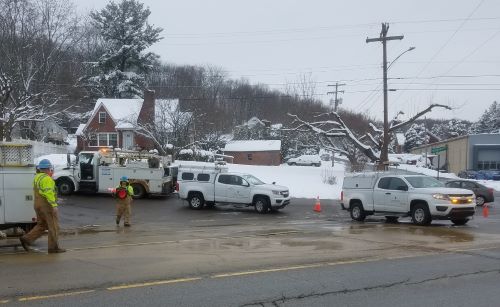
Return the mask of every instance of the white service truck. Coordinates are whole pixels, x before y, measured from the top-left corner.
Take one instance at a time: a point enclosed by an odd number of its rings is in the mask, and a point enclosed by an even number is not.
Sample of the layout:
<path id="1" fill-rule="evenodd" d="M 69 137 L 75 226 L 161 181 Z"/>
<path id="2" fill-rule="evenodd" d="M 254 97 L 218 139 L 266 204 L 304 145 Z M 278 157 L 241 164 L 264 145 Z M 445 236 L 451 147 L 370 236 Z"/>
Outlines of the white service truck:
<path id="1" fill-rule="evenodd" d="M 16 227 L 20 227 L 27 231 L 31 229 L 36 223 L 36 214 L 34 210 L 33 197 L 33 180 L 35 173 L 35 169 L 33 163 L 33 153 L 31 145 L 8 143 L 0 143 L 0 230 Z"/>
<path id="2" fill-rule="evenodd" d="M 83 151 L 79 153 L 75 164 L 71 164 L 68 158 L 68 166 L 64 168 L 56 168 L 53 177 L 56 182 L 59 194 L 68 195 L 76 191 L 83 191 L 97 193 L 110 193 L 119 183 L 121 176 L 127 176 L 134 190 L 134 198 L 142 198 L 148 195 L 167 195 L 173 192 L 175 188 L 175 181 L 176 169 L 169 166 L 170 162 L 170 158 L 157 156 L 158 155 L 132 151 L 110 150 L 106 149 L 97 151 Z"/>
<path id="3" fill-rule="evenodd" d="M 474 193 L 468 190 L 445 187 L 443 183 L 431 177 L 422 175 L 409 175 L 393 173 L 373 172 L 347 175 L 344 179 L 341 197 L 341 205 L 344 210 L 348 210 L 352 219 L 358 221 L 363 221 L 367 215 L 385 216 L 388 222 L 396 222 L 399 217 L 410 216 L 413 222 L 418 225 L 429 225 L 433 219 L 450 220 L 457 225 L 464 225 L 469 221 L 470 217 L 474 215 L 476 206 Z"/>
<path id="4" fill-rule="evenodd" d="M 206 205 L 209 207 L 216 205 L 236 205 L 253 206 L 258 213 L 266 213 L 270 210 L 278 210 L 283 208 L 290 204 L 289 188 L 273 184 L 266 184 L 254 176 L 249 174 L 227 172 L 227 167 L 221 166 L 208 167 L 202 166 L 184 166 L 180 165 L 177 186 L 180 198 L 188 201 L 190 209 L 201 209 Z"/>

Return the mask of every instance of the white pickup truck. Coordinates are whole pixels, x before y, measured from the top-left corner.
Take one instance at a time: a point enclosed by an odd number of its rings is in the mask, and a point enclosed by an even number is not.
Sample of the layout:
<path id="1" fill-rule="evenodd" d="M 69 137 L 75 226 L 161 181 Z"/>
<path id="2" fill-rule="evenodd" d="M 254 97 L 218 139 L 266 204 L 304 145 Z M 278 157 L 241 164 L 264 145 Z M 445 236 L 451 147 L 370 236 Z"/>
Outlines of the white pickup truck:
<path id="1" fill-rule="evenodd" d="M 362 173 L 345 176 L 341 198 L 341 204 L 342 208 L 349 211 L 352 219 L 358 221 L 363 221 L 367 215 L 378 215 L 385 216 L 388 222 L 396 222 L 399 217 L 411 216 L 413 223 L 420 225 L 429 225 L 433 219 L 450 220 L 457 225 L 463 225 L 467 223 L 470 217 L 474 215 L 476 206 L 474 194 L 468 190 L 452 188 L 447 188 L 439 181 L 429 176 L 417 175 L 409 175 L 385 173 Z"/>
<path id="2" fill-rule="evenodd" d="M 201 209 L 206 205 L 211 207 L 217 204 L 234 204 L 239 205 L 254 206 L 255 210 L 260 213 L 266 213 L 270 210 L 276 210 L 281 209 L 289 205 L 290 201 L 289 188 L 273 184 L 267 184 L 250 174 L 234 173 L 214 171 L 209 171 L 202 169 L 187 169 L 183 170 L 181 166 L 178 176 L 177 187 L 179 193 L 179 197 L 188 201 L 190 209 Z"/>

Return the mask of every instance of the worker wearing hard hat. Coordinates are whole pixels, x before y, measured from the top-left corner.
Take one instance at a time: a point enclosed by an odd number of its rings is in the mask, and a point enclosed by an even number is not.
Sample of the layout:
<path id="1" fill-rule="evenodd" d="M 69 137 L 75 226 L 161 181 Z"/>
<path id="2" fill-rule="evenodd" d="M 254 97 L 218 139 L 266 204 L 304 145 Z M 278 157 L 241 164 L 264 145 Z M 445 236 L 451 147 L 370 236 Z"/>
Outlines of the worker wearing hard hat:
<path id="1" fill-rule="evenodd" d="M 37 219 L 37 223 L 33 229 L 27 234 L 21 237 L 20 241 L 23 247 L 26 251 L 30 250 L 29 246 L 40 237 L 48 230 L 48 253 L 61 253 L 67 251 L 59 247 L 58 240 L 59 225 L 58 218 L 58 207 L 56 195 L 56 186 L 54 180 L 52 179 L 53 171 L 53 164 L 47 159 L 42 159 L 37 166 L 37 173 L 34 178 L 33 184 L 34 190 L 34 207 Z"/>
<path id="2" fill-rule="evenodd" d="M 124 176 L 120 178 L 120 184 L 115 190 L 113 194 L 117 200 L 116 213 L 116 225 L 119 226 L 122 216 L 124 217 L 124 227 L 130 227 L 130 221 L 131 207 L 132 197 L 134 193 L 133 189 L 129 182 L 128 177 Z"/>

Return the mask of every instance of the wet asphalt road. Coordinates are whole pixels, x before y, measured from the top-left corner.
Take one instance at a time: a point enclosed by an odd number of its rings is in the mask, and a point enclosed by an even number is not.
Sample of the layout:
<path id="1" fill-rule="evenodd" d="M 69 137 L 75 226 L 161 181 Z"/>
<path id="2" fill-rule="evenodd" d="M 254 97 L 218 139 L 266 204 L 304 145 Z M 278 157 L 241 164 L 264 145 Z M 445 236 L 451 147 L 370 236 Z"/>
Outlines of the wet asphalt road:
<path id="1" fill-rule="evenodd" d="M 27 254 L 18 249 L 0 249 L 0 266 L 2 273 L 0 288 L 0 303 L 20 305 L 71 306 L 240 306 L 385 306 L 389 305 L 496 306 L 500 300 L 497 289 L 500 285 L 500 197 L 484 219 L 481 208 L 467 226 L 453 227 L 449 221 L 438 221 L 427 227 L 412 226 L 406 218 L 397 224 L 386 224 L 379 218 L 370 218 L 364 223 L 353 223 L 346 212 L 340 210 L 338 201 L 321 201 L 322 213 L 313 212 L 314 200 L 294 199 L 291 206 L 280 212 L 261 215 L 248 208 L 227 207 L 194 211 L 187 208 L 187 204 L 175 198 L 138 200 L 134 203 L 132 229 L 116 228 L 114 224 L 114 205 L 112 199 L 106 196 L 76 195 L 64 199 L 61 209 L 62 243 L 70 251 L 61 255 Z M 41 239 L 36 246 L 44 251 L 47 242 Z M 48 276 L 42 284 L 36 280 Z"/>

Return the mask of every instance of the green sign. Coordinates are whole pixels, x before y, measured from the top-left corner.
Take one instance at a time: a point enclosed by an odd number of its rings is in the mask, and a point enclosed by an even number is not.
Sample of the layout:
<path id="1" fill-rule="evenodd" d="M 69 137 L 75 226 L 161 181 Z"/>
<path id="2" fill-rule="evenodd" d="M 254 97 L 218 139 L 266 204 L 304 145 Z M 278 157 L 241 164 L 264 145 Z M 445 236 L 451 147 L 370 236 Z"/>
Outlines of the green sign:
<path id="1" fill-rule="evenodd" d="M 434 154 L 444 151 L 448 150 L 447 149 L 447 146 L 443 146 L 441 147 L 436 147 L 431 149 L 431 153 Z"/>

